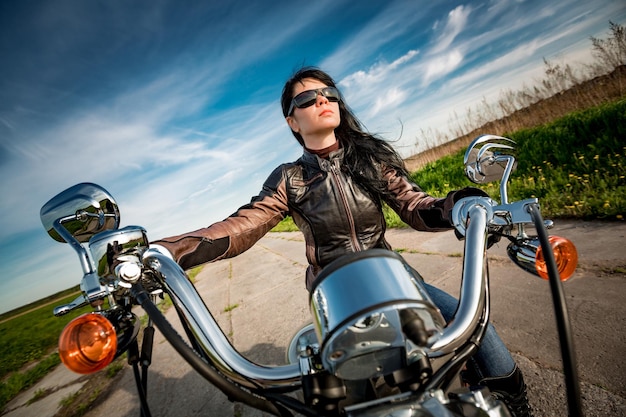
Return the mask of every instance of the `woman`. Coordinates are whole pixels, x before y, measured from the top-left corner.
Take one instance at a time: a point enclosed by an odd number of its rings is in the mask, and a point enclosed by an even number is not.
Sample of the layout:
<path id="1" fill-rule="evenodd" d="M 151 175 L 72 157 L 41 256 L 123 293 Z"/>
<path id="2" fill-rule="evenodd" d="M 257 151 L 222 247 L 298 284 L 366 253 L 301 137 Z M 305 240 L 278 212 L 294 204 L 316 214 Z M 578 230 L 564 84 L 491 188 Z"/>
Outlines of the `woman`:
<path id="1" fill-rule="evenodd" d="M 469 188 L 450 193 L 444 198 L 433 198 L 409 181 L 403 161 L 388 143 L 366 132 L 343 100 L 332 78 L 321 70 L 314 68 L 303 68 L 285 83 L 281 99 L 282 111 L 294 136 L 304 148 L 303 156 L 296 161 L 278 166 L 267 179 L 260 194 L 228 218 L 206 228 L 154 242 L 167 248 L 184 270 L 211 261 L 235 256 L 248 249 L 289 214 L 305 236 L 308 265 L 305 284 L 309 290 L 314 279 L 325 266 L 343 254 L 375 248 L 391 249 L 384 236 L 385 228 L 382 206 L 384 201 L 408 224 L 415 229 L 425 231 L 451 230 L 450 213 L 455 202 L 468 195 L 485 195 L 481 190 Z M 523 381 L 519 370 L 494 329 L 490 327 L 475 358 L 481 381 L 513 408 L 520 408 L 519 416 L 530 415 Z M 453 314 L 458 301 L 440 290 L 428 285 L 429 293 L 448 321 Z"/>

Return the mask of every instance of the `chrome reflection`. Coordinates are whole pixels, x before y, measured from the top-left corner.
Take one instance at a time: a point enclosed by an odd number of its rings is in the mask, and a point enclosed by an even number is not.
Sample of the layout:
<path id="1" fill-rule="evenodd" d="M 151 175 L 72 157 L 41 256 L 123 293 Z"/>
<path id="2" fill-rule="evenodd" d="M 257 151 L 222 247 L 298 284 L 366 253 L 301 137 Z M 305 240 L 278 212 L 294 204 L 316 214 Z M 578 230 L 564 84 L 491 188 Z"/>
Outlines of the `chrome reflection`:
<path id="1" fill-rule="evenodd" d="M 80 183 L 67 189 L 48 201 L 40 210 L 40 218 L 45 229 L 51 237 L 57 241 L 71 243 L 66 236 L 67 232 L 79 242 L 83 243 L 88 241 L 94 235 L 105 230 L 115 229 L 119 226 L 120 214 L 117 204 L 112 196 L 103 188 L 98 185 L 90 183 Z M 59 228 L 65 229 L 60 232 Z"/>
<path id="2" fill-rule="evenodd" d="M 389 251 L 377 249 L 345 256 L 325 268 L 313 285 L 310 301 L 316 334 L 321 344 L 321 359 L 325 367 L 336 376 L 349 380 L 363 379 L 387 374 L 405 366 L 414 349 L 425 350 L 437 340 L 444 325 L 443 318 L 428 296 L 421 281 L 412 275 L 410 268 L 398 254 Z M 421 324 L 426 338 L 420 342 L 408 341 L 403 329 L 404 323 L 403 316 L 413 318 Z M 407 310 L 413 314 L 404 314 Z"/>
<path id="3" fill-rule="evenodd" d="M 115 279 L 114 270 L 117 263 L 122 262 L 127 256 L 137 257 L 148 248 L 149 244 L 145 229 L 138 226 L 128 226 L 121 229 L 108 231 L 100 233 L 89 240 L 89 247 L 96 271 L 101 278 L 110 279 Z"/>

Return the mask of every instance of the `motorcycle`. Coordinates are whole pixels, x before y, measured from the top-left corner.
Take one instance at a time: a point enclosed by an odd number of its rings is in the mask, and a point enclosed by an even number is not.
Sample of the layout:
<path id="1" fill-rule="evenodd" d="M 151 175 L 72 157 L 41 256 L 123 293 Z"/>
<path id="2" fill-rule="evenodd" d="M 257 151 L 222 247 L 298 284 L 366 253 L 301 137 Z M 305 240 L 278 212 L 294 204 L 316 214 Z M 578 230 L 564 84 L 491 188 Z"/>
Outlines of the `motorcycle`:
<path id="1" fill-rule="evenodd" d="M 413 269 L 395 252 L 378 249 L 346 255 L 325 268 L 315 282 L 309 298 L 312 323 L 299 330 L 287 348 L 288 365 L 261 366 L 245 358 L 231 344 L 183 270 L 176 264 L 166 249 L 150 243 L 145 229 L 139 226 L 120 227 L 120 211 L 114 199 L 105 189 L 93 183 L 78 183 L 49 200 L 41 209 L 41 222 L 52 239 L 70 244 L 77 254 L 84 274 L 80 284 L 81 293 L 72 303 L 54 308 L 56 317 L 89 305 L 94 310 L 69 322 L 59 338 L 59 354 L 64 365 L 76 373 L 89 374 L 101 370 L 126 351 L 133 370 L 143 417 L 151 416 L 146 397 L 148 369 L 151 363 L 155 327 L 194 369 L 230 399 L 274 415 L 371 417 L 376 416 L 436 417 L 488 415 L 494 417 L 511 416 L 505 405 L 491 396 L 488 388 L 465 385 L 462 371 L 479 346 L 488 324 L 490 307 L 487 250 L 494 241 L 508 239 L 507 255 L 518 267 L 550 281 L 560 339 L 570 416 L 579 415 L 581 404 L 571 332 L 561 284 L 573 274 L 577 261 L 576 249 L 568 239 L 547 235 L 552 222 L 542 220 L 537 198 L 509 203 L 507 185 L 516 164 L 514 140 L 494 135 L 476 137 L 464 155 L 466 177 L 477 184 L 500 180 L 500 203 L 486 197 L 465 197 L 455 204 L 452 214 L 456 235 L 465 241 L 459 305 L 453 319 L 446 323 Z M 155 303 L 167 293 L 181 321 L 186 340 L 172 327 Z M 149 317 L 141 338 L 137 337 L 142 325 L 133 308 L 140 305 Z M 349 387 L 361 385 L 375 387 L 364 396 L 351 396 Z M 527 233 L 533 225 L 536 234 Z"/>

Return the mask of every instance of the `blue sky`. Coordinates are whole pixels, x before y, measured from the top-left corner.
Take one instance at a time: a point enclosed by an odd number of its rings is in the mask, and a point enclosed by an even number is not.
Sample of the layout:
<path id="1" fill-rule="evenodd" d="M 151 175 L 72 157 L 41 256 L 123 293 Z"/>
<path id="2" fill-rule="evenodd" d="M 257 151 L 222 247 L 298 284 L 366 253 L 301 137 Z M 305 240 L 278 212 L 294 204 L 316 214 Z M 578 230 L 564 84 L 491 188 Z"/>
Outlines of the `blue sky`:
<path id="1" fill-rule="evenodd" d="M 82 272 L 75 254 L 68 246 L 49 239 L 39 220 L 40 207 L 57 193 L 78 182 L 95 182 L 106 188 L 118 200 L 123 226 L 133 224 L 145 227 L 151 240 L 196 229 L 225 218 L 257 193 L 270 171 L 280 163 L 295 160 L 302 152 L 283 120 L 278 100 L 284 82 L 300 65 L 318 65 L 337 80 L 347 101 L 368 129 L 392 140 L 404 157 L 424 149 L 428 144 L 415 142 L 420 133 L 432 129 L 445 131 L 453 114 L 465 114 L 467 109 L 508 89 L 515 90 L 542 78 L 544 59 L 573 65 L 590 63 L 591 37 L 607 37 L 610 20 L 623 25 L 626 20 L 626 5 L 620 0 L 585 1 L 563 0 L 554 2 L 499 0 L 471 1 L 270 1 L 85 1 L 79 0 L 29 1 L 5 0 L 0 5 L 0 213 L 0 313 L 80 283 Z"/>

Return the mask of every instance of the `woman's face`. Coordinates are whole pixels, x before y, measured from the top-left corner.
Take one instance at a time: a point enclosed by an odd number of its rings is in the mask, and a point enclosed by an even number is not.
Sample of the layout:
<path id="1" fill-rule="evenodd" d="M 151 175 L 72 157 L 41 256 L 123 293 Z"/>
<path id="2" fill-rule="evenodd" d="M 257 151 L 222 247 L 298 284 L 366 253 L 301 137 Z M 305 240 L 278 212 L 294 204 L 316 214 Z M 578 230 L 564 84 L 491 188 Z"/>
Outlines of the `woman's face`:
<path id="1" fill-rule="evenodd" d="M 311 138 L 317 136 L 324 136 L 334 132 L 334 129 L 338 127 L 340 123 L 339 102 L 330 102 L 323 94 L 318 94 L 315 104 L 304 108 L 294 108 L 292 114 L 286 118 L 287 122 L 292 130 L 300 134 L 307 143 L 307 138 Z M 293 98 L 304 91 L 318 89 L 328 86 L 317 79 L 307 78 L 301 83 L 295 83 L 292 96 Z"/>

